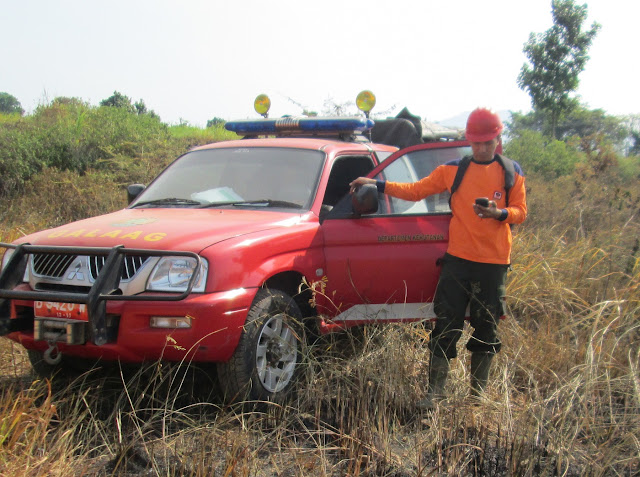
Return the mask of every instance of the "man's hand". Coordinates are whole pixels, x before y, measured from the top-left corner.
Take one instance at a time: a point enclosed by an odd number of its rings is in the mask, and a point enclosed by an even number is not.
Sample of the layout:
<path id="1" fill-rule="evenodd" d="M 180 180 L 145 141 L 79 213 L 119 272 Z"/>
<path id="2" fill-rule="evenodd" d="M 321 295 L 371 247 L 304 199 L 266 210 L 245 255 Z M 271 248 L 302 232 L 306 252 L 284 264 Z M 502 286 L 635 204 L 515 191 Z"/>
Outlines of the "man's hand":
<path id="1" fill-rule="evenodd" d="M 480 218 L 487 218 L 498 219 L 502 214 L 502 210 L 497 208 L 497 205 L 495 201 L 489 201 L 489 207 L 484 207 L 474 203 L 473 205 L 474 211 Z"/>
<path id="2" fill-rule="evenodd" d="M 360 186 L 367 184 L 376 184 L 376 180 L 371 178 L 361 177 L 359 177 L 353 181 L 349 184 L 350 186 L 350 192 L 353 193 Z"/>

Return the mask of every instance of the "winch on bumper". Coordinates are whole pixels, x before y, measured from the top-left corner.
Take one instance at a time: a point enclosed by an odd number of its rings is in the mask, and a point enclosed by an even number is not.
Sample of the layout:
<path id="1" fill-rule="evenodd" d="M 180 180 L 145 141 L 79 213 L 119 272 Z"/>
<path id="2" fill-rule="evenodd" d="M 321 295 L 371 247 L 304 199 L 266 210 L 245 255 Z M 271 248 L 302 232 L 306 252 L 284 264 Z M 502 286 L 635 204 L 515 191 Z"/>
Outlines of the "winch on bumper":
<path id="1" fill-rule="evenodd" d="M 70 345 L 82 345 L 86 343 L 86 322 L 82 321 L 51 318 L 46 318 L 34 317 L 34 326 L 33 335 L 35 341 L 43 340 L 49 342 L 56 342 L 60 341 Z"/>

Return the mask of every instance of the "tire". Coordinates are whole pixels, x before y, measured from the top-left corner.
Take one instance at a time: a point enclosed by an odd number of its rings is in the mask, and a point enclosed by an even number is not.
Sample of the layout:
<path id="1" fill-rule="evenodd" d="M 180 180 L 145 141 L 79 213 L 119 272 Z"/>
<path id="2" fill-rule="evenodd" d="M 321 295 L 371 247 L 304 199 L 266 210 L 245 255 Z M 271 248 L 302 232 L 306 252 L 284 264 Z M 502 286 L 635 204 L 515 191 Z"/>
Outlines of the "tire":
<path id="1" fill-rule="evenodd" d="M 281 402 L 291 393 L 300 370 L 302 336 L 301 315 L 300 309 L 292 298 L 284 292 L 277 290 L 259 289 L 248 313 L 246 322 L 238 345 L 229 362 L 218 364 L 218 375 L 225 399 L 229 403 L 245 401 L 262 401 Z"/>

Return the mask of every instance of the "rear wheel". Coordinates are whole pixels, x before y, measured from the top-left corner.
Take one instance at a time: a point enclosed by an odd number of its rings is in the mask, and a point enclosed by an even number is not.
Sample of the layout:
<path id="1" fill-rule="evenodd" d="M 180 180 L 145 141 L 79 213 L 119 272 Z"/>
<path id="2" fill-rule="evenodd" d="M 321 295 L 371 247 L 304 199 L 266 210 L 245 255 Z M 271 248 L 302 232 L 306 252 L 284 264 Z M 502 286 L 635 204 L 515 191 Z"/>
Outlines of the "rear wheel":
<path id="1" fill-rule="evenodd" d="M 294 300 L 284 292 L 277 290 L 260 289 L 257 294 L 251 307 L 237 348 L 229 361 L 218 365 L 220 383 L 227 401 L 235 402 L 244 400 L 280 402 L 291 392 L 300 369 L 301 347 L 302 339 L 301 312 Z"/>

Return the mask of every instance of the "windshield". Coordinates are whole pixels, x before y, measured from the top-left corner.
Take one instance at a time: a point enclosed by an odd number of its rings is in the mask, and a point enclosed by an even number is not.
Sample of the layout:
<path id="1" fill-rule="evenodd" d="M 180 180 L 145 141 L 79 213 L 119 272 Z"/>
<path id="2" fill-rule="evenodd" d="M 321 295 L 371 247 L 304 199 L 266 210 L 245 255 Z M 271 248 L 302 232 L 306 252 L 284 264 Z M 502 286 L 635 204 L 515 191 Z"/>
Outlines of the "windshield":
<path id="1" fill-rule="evenodd" d="M 308 209 L 311 205 L 325 156 L 321 151 L 285 148 L 224 148 L 189 152 L 170 165 L 132 204 L 132 208 L 153 207 L 279 207 L 299 209 Z"/>

